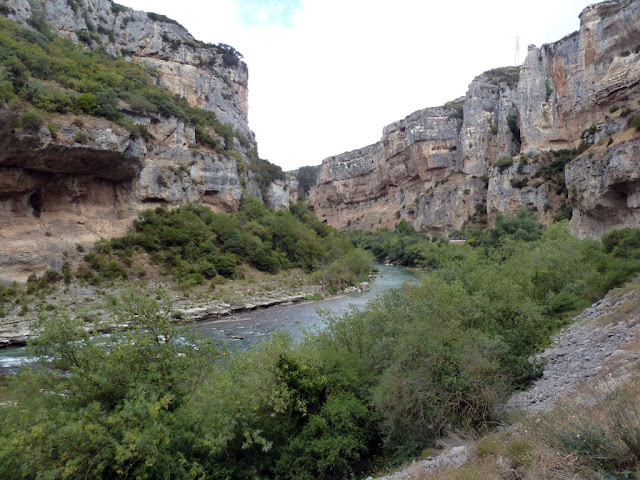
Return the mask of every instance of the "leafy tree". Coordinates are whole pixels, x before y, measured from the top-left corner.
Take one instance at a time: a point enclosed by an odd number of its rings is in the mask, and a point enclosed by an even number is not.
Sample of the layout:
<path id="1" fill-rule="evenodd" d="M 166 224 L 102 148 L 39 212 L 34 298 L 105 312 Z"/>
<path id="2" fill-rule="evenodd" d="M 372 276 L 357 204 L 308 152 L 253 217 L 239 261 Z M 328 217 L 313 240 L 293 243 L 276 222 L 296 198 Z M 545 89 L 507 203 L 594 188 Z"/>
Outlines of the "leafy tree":
<path id="1" fill-rule="evenodd" d="M 495 227 L 489 230 L 489 235 L 488 244 L 492 246 L 496 246 L 507 239 L 529 242 L 540 238 L 541 232 L 541 226 L 535 214 L 522 207 L 515 216 L 503 215 L 498 215 L 496 222 Z"/>
<path id="2" fill-rule="evenodd" d="M 0 409 L 0 475 L 5 478 L 196 478 L 204 473 L 191 451 L 189 430 L 196 430 L 197 419 L 189 415 L 189 405 L 209 370 L 216 351 L 208 343 L 193 339 L 184 328 L 169 321 L 169 311 L 148 298 L 131 295 L 114 305 L 119 322 L 127 322 L 127 331 L 117 328 L 108 336 L 91 336 L 81 323 L 65 316 L 48 318 L 40 317 L 40 337 L 29 347 L 37 360 L 15 380 L 15 403 Z"/>

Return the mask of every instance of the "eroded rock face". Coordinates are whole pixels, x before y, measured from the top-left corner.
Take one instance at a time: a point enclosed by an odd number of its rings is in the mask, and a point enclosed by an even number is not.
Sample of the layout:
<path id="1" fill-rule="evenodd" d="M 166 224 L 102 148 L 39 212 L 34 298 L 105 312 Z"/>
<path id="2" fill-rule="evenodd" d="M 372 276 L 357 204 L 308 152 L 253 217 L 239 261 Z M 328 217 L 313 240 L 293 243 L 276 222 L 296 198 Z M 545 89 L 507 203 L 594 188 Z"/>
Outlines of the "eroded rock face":
<path id="1" fill-rule="evenodd" d="M 487 193 L 487 212 L 489 221 L 492 225 L 499 214 L 507 214 L 514 215 L 523 207 L 537 214 L 541 222 L 547 224 L 552 223 L 554 215 L 564 200 L 564 196 L 555 192 L 549 184 L 535 179 L 542 165 L 533 163 L 521 167 L 516 164 L 502 171 L 494 167 L 490 169 Z M 525 179 L 532 179 L 521 186 L 514 186 L 517 182 L 521 182 Z"/>
<path id="2" fill-rule="evenodd" d="M 492 223 L 499 214 L 513 214 L 523 207 L 536 212 L 544 223 L 551 223 L 555 214 L 566 205 L 564 183 L 540 178 L 540 165 L 535 164 L 537 154 L 545 151 L 576 148 L 583 143 L 595 144 L 614 135 L 618 143 L 627 125 L 627 118 L 609 111 L 611 107 L 626 105 L 636 115 L 640 96 L 640 0 L 613 0 L 588 7 L 580 15 L 581 29 L 555 43 L 538 48 L 532 45 L 521 69 L 505 68 L 488 71 L 472 80 L 466 96 L 451 102 L 452 109 L 426 109 L 384 128 L 382 140 L 375 145 L 324 160 L 309 200 L 319 217 L 337 227 L 377 228 L 397 224 L 399 214 L 419 230 L 449 232 L 459 229 L 477 213 L 486 211 L 488 223 Z M 638 158 L 632 143 L 599 155 L 600 168 L 585 168 L 585 155 L 568 167 L 566 182 L 579 193 L 570 199 L 576 216 L 571 224 L 576 234 L 598 236 L 616 226 L 637 225 L 635 168 L 633 159 L 620 163 L 622 158 Z M 525 151 L 534 162 L 519 168 L 519 158 L 507 169 L 496 168 L 501 158 L 516 156 Z M 417 136 L 409 134 L 414 128 L 423 133 Z M 609 166 L 611 158 L 619 159 Z"/>
<path id="3" fill-rule="evenodd" d="M 385 127 L 382 140 L 376 144 L 351 152 L 325 159 L 318 174 L 318 184 L 310 191 L 309 202 L 320 219 L 340 228 L 351 226 L 358 228 L 377 228 L 381 226 L 393 226 L 397 221 L 396 213 L 406 205 L 411 204 L 436 183 L 461 168 L 461 158 L 458 137 L 461 121 L 457 108 L 432 108 L 416 112 L 402 120 Z"/>
<path id="4" fill-rule="evenodd" d="M 298 181 L 295 175 L 288 174 L 284 180 L 277 179 L 270 184 L 267 195 L 267 204 L 274 208 L 280 209 L 285 208 L 289 208 L 290 203 L 295 203 L 298 199 Z"/>
<path id="5" fill-rule="evenodd" d="M 570 193 L 570 199 L 574 209 L 571 225 L 573 231 L 580 236 L 600 237 L 609 230 L 640 225 L 640 139 L 636 138 L 608 148 L 598 148 L 588 154 L 584 154 L 569 165 L 566 170 L 566 177 Z"/>
<path id="6" fill-rule="evenodd" d="M 521 70 L 521 77 L 518 88 L 523 150 L 530 151 L 574 147 L 580 143 L 582 130 L 602 121 L 611 106 L 637 99 L 640 85 L 640 1 L 621 0 L 605 2 L 588 7 L 580 14 L 580 30 L 555 43 L 538 48 L 531 46 Z"/>
<path id="7" fill-rule="evenodd" d="M 462 148 L 463 166 L 462 170 L 465 174 L 481 177 L 488 174 L 490 165 L 494 160 L 506 156 L 518 155 L 520 148 L 520 142 L 513 134 L 509 128 L 507 119 L 511 115 L 517 116 L 515 80 L 511 80 L 507 77 L 503 78 L 488 72 L 475 78 L 470 85 L 466 97 L 464 98 L 463 121 L 459 141 Z M 518 69 L 503 69 L 508 75 L 518 78 Z"/>
<path id="8" fill-rule="evenodd" d="M 480 179 L 459 174 L 430 192 L 426 193 L 417 200 L 414 209 L 406 208 L 406 218 L 411 221 L 415 229 L 421 231 L 435 231 L 447 233 L 461 229 L 465 221 L 471 217 L 486 201 L 485 197 L 486 191 L 484 181 Z"/>
<path id="9" fill-rule="evenodd" d="M 0 129 L 3 133 L 0 157 L 0 282 L 25 281 L 30 274 L 40 274 L 49 268 L 59 269 L 66 255 L 73 254 L 77 244 L 90 244 L 102 237 L 108 238 L 123 235 L 141 210 L 162 204 L 179 205 L 189 203 L 204 203 L 219 211 L 232 211 L 237 209 L 242 193 L 242 189 L 235 159 L 202 149 L 194 150 L 193 130 L 172 119 L 156 122 L 151 130 L 162 140 L 148 144 L 130 138 L 129 132 L 103 119 L 82 117 L 82 126 L 76 126 L 78 117 L 63 115 L 51 119 L 60 128 L 55 138 L 45 126 L 36 133 L 12 127 L 14 114 L 0 110 Z M 73 140 L 78 132 L 83 132 L 87 138 L 83 144 Z M 162 137 L 158 134 L 167 129 L 174 131 L 172 138 Z"/>

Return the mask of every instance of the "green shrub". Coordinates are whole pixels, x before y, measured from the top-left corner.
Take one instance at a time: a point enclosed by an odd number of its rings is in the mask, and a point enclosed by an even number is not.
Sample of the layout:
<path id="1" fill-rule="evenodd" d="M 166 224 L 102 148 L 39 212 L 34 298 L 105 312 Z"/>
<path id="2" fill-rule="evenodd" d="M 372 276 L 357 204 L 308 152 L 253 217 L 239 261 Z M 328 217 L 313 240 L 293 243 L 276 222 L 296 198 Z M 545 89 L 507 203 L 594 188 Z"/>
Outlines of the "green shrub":
<path id="1" fill-rule="evenodd" d="M 495 227 L 489 230 L 489 244 L 496 246 L 508 239 L 519 241 L 530 242 L 540 238 L 541 232 L 541 226 L 535 214 L 522 207 L 515 216 L 505 215 L 498 215 L 496 219 Z"/>
<path id="2" fill-rule="evenodd" d="M 636 114 L 636 115 L 632 117 L 629 121 L 629 124 L 628 124 L 630 128 L 634 128 L 638 131 L 640 131 L 640 114 Z"/>
<path id="3" fill-rule="evenodd" d="M 44 122 L 44 115 L 41 111 L 34 109 L 28 109 L 19 116 L 19 125 L 24 129 L 32 133 L 37 133 L 42 126 Z"/>
<path id="4" fill-rule="evenodd" d="M 137 139 L 141 139 L 147 143 L 151 142 L 155 137 L 148 129 L 148 127 L 144 124 L 135 124 L 129 128 L 130 133 L 132 138 Z"/>
<path id="5" fill-rule="evenodd" d="M 507 117 L 507 124 L 514 137 L 515 141 L 519 143 L 521 142 L 521 133 L 520 129 L 518 125 L 519 121 L 517 114 L 512 114 Z"/>
<path id="6" fill-rule="evenodd" d="M 155 13 L 153 12 L 147 12 L 147 17 L 153 21 L 159 22 L 168 23 L 176 25 L 180 25 L 178 22 L 164 15 Z"/>
<path id="7" fill-rule="evenodd" d="M 625 229 L 613 230 L 602 236 L 602 243 L 607 253 L 612 253 L 614 256 L 622 258 L 640 258 L 640 229 L 634 228 L 623 228 Z"/>
<path id="8" fill-rule="evenodd" d="M 201 126 L 197 125 L 195 129 L 195 136 L 196 142 L 200 144 L 211 148 L 217 151 L 223 150 L 218 142 Z"/>
<path id="9" fill-rule="evenodd" d="M 47 124 L 47 128 L 48 128 L 53 139 L 57 139 L 58 137 L 59 132 L 59 128 L 55 123 L 51 122 L 50 122 L 48 123 Z"/>
<path id="10" fill-rule="evenodd" d="M 89 143 L 90 139 L 90 137 L 88 133 L 81 130 L 79 130 L 74 133 L 73 138 L 74 143 L 85 144 Z"/>
<path id="11" fill-rule="evenodd" d="M 545 102 L 548 102 L 550 99 L 553 92 L 553 89 L 550 84 L 548 80 L 545 80 Z"/>
<path id="12" fill-rule="evenodd" d="M 83 93 L 74 99 L 75 108 L 81 112 L 89 115 L 93 115 L 97 114 L 99 106 L 95 95 L 91 93 Z"/>
<path id="13" fill-rule="evenodd" d="M 496 163 L 495 165 L 501 173 L 505 170 L 512 166 L 514 163 L 514 161 L 512 157 L 501 157 Z"/>
<path id="14" fill-rule="evenodd" d="M 316 183 L 316 179 L 320 166 L 305 166 L 299 168 L 296 175 L 298 180 L 298 188 L 301 195 L 308 195 L 311 189 Z"/>
<path id="15" fill-rule="evenodd" d="M 528 185 L 529 179 L 528 177 L 522 177 L 524 178 L 516 179 L 512 179 L 511 178 L 510 183 L 513 188 L 520 188 L 520 189 L 525 187 Z"/>
<path id="16" fill-rule="evenodd" d="M 559 222 L 565 220 L 569 220 L 572 218 L 573 210 L 572 206 L 567 202 L 566 202 L 561 205 L 560 209 L 557 214 L 555 214 L 553 218 L 555 222 Z"/>
<path id="17" fill-rule="evenodd" d="M 32 105 L 41 110 L 54 113 L 65 113 L 70 110 L 72 103 L 71 97 L 65 92 L 58 88 L 38 82 L 33 81 L 26 84 L 22 89 L 20 93 L 22 97 L 29 101 Z"/>
<path id="18" fill-rule="evenodd" d="M 282 266 L 279 258 L 268 251 L 264 249 L 256 251 L 252 253 L 249 260 L 251 264 L 260 270 L 275 274 L 279 272 Z"/>

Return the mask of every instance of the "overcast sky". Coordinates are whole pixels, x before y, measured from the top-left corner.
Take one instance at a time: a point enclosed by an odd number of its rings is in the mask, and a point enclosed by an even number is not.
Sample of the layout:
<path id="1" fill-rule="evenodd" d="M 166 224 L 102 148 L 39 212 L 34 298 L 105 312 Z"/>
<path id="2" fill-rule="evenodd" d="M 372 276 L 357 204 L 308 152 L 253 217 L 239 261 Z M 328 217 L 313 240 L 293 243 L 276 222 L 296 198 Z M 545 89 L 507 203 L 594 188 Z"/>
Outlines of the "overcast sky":
<path id="1" fill-rule="evenodd" d="M 123 4 L 136 9 L 161 13 L 177 20 L 201 41 L 230 44 L 244 55 L 249 68 L 249 123 L 258 140 L 260 156 L 289 170 L 305 165 L 318 165 L 323 158 L 368 145 L 380 139 L 383 127 L 420 109 L 439 105 L 464 95 L 471 80 L 487 69 L 515 64 L 516 36 L 520 39 L 520 62 L 524 61 L 529 43 L 539 45 L 555 41 L 579 28 L 578 14 L 593 0 L 542 0 L 523 2 L 508 0 L 465 1 L 395 0 L 118 0 Z"/>

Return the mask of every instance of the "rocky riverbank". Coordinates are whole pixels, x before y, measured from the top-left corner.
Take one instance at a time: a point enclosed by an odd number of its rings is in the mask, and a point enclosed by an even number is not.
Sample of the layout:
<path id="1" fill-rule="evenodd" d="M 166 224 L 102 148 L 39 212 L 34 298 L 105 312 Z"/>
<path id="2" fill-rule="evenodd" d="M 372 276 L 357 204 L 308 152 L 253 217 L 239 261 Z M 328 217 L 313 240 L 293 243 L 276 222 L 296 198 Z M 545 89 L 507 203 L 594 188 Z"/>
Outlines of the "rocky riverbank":
<path id="1" fill-rule="evenodd" d="M 173 291 L 169 285 L 162 282 L 134 283 L 116 286 L 104 287 L 77 284 L 53 286 L 49 292 L 35 296 L 24 302 L 16 301 L 4 311 L 4 317 L 0 319 L 0 348 L 25 345 L 31 333 L 31 327 L 40 315 L 65 314 L 84 320 L 89 328 L 97 321 L 108 319 L 111 314 L 110 307 L 114 298 L 121 298 L 131 291 L 142 292 L 170 305 L 175 318 L 196 321 L 206 321 L 225 316 L 258 309 L 301 302 L 307 300 L 317 300 L 329 295 L 320 285 L 304 284 L 310 280 L 300 272 L 295 271 L 278 276 L 255 275 L 251 280 L 232 280 L 213 291 L 198 291 L 187 293 Z M 369 282 L 363 282 L 356 286 L 348 287 L 342 292 L 364 291 L 369 289 Z"/>
<path id="2" fill-rule="evenodd" d="M 87 327 L 91 327 L 95 321 L 107 318 L 110 298 L 125 295 L 128 289 L 119 287 L 106 289 L 97 289 L 85 286 L 74 285 L 65 290 L 49 297 L 37 308 L 33 308 L 23 315 L 21 309 L 16 309 L 5 317 L 0 323 L 0 348 L 4 347 L 25 345 L 31 333 L 31 326 L 40 314 L 66 313 L 73 318 L 80 318 L 87 322 Z M 222 300 L 208 301 L 196 298 L 176 298 L 165 301 L 172 303 L 174 315 L 177 319 L 190 319 L 196 321 L 201 321 L 245 311 L 302 301 L 319 292 L 320 288 L 315 286 L 305 286 L 291 291 L 278 290 L 265 295 L 252 295 L 244 297 L 239 301 L 232 304 Z M 155 285 L 148 290 L 152 296 L 157 296 L 162 289 L 162 285 Z"/>

